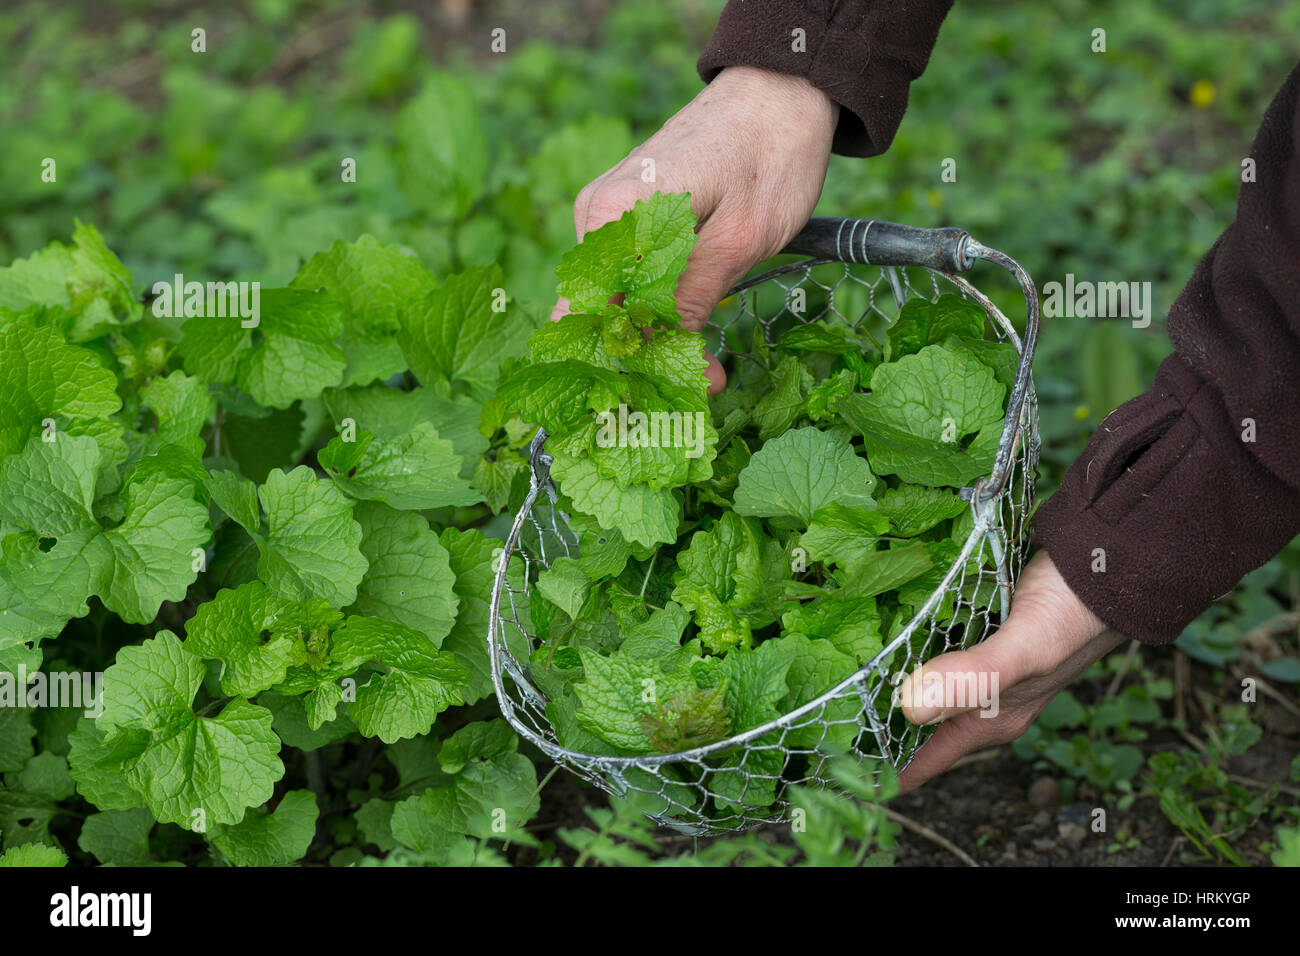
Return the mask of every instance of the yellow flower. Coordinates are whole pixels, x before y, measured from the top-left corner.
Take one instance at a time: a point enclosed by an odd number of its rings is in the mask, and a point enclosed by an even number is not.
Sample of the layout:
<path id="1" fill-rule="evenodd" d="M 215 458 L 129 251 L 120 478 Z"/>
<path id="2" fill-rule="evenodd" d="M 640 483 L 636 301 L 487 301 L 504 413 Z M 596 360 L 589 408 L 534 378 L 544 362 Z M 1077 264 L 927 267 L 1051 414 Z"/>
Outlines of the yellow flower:
<path id="1" fill-rule="evenodd" d="M 1192 85 L 1189 97 L 1191 102 L 1196 108 L 1205 109 L 1212 105 L 1216 96 L 1216 89 L 1213 83 L 1207 80 L 1198 80 Z"/>
<path id="2" fill-rule="evenodd" d="M 1088 419 L 1090 416 L 1090 409 L 1085 405 L 1078 405 L 1074 411 L 1074 416 L 1077 420 L 1082 421 Z"/>

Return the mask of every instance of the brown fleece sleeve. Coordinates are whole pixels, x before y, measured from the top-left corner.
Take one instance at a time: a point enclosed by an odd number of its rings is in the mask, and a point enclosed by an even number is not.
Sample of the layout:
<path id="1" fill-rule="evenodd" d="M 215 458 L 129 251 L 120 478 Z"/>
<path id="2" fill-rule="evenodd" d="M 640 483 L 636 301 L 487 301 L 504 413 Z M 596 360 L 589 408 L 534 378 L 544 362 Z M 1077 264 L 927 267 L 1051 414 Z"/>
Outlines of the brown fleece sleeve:
<path id="1" fill-rule="evenodd" d="M 923 73 L 951 0 L 729 0 L 697 66 L 706 83 L 727 66 L 745 65 L 805 77 L 843 107 L 833 143 L 834 152 L 856 156 L 883 154 L 892 142 L 907 105 L 909 84 Z"/>
<path id="2" fill-rule="evenodd" d="M 1300 159 L 1300 66 L 1296 67 L 1268 109 L 1251 151 L 1256 181 L 1241 184 L 1235 220 L 1204 257 L 1167 317 L 1175 352 L 1162 363 L 1151 391 L 1124 404 L 1107 418 L 1036 519 L 1037 536 L 1073 590 L 1109 627 L 1149 643 L 1166 643 L 1243 576 L 1275 555 L 1300 531 Z"/>

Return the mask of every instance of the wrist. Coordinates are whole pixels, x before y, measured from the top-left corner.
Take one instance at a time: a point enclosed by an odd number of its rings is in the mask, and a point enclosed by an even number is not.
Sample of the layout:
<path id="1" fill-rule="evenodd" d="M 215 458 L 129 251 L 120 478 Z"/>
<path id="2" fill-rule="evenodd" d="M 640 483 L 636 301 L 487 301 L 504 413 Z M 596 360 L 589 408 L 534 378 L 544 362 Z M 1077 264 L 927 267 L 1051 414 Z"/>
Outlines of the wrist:
<path id="1" fill-rule="evenodd" d="M 808 120 L 821 120 L 832 132 L 838 120 L 840 106 L 826 93 L 812 84 L 806 77 L 749 66 L 731 66 L 723 69 L 709 85 L 728 95 L 739 95 L 758 100 L 763 106 L 796 114 Z"/>

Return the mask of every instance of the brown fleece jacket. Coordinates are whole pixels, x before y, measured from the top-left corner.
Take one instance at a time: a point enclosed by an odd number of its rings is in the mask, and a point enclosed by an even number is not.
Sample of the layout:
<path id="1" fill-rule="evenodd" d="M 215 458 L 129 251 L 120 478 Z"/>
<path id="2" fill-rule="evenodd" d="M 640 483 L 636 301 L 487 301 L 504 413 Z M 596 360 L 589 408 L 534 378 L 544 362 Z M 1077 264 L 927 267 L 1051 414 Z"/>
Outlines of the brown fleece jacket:
<path id="1" fill-rule="evenodd" d="M 726 66 L 745 65 L 805 77 L 844 108 L 834 137 L 834 152 L 854 156 L 877 156 L 889 148 L 906 108 L 909 84 L 923 73 L 943 20 L 953 0 L 922 0 L 918 2 L 855 0 L 729 0 L 697 66 L 706 83 Z"/>
<path id="2" fill-rule="evenodd" d="M 1300 66 L 1295 68 L 1270 106 L 1251 150 L 1256 179 L 1240 189 L 1236 219 L 1210 249 L 1167 316 L 1175 352 L 1162 363 L 1152 389 L 1109 415 L 1035 519 L 1037 536 L 1072 589 L 1109 627 L 1149 643 L 1172 642 L 1189 622 L 1247 573 L 1278 553 L 1300 528 Z M 800 3 L 789 0 L 731 0 L 698 66 L 706 81 L 727 65 L 750 65 L 806 76 L 845 108 L 835 142 L 837 152 L 872 156 L 888 148 L 906 106 L 908 83 L 922 72 L 950 0 L 850 0 Z M 795 26 L 806 29 L 808 54 L 791 53 L 789 39 Z"/>

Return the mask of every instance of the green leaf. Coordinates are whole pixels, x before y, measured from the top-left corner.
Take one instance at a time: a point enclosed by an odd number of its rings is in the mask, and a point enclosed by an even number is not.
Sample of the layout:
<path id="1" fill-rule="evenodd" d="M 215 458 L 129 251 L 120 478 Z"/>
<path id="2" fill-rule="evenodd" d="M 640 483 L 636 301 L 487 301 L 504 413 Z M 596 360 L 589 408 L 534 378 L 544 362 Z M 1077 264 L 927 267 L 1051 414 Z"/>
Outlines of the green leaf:
<path id="1" fill-rule="evenodd" d="M 102 865 L 135 866 L 148 865 L 152 862 L 149 845 L 149 835 L 155 824 L 152 814 L 145 808 L 107 811 L 86 816 L 77 843 L 83 851 L 96 857 Z"/>
<path id="2" fill-rule="evenodd" d="M 318 397 L 323 389 L 341 383 L 346 363 L 344 353 L 334 342 L 342 330 L 341 307 L 325 293 L 292 289 L 261 290 L 257 327 L 244 327 L 242 317 L 209 315 L 187 317 L 179 347 L 188 373 L 209 384 L 234 384 L 260 404 L 284 410 L 296 400 Z"/>
<path id="3" fill-rule="evenodd" d="M 368 564 L 360 549 L 362 528 L 353 518 L 353 503 L 328 480 L 318 479 L 309 467 L 301 466 L 288 473 L 274 469 L 259 490 L 259 498 L 268 518 L 266 538 L 257 538 L 261 555 L 258 566 L 259 577 L 278 595 L 289 600 L 303 600 L 314 597 L 324 598 L 332 607 L 344 607 L 354 603 Z"/>
<path id="4" fill-rule="evenodd" d="M 729 728 L 725 703 L 726 691 L 725 685 L 711 688 L 691 688 L 661 702 L 653 713 L 641 715 L 638 720 L 654 750 L 664 753 L 671 753 L 689 749 L 722 739 L 728 735 Z"/>
<path id="5" fill-rule="evenodd" d="M 237 825 L 215 826 L 208 832 L 209 841 L 235 866 L 284 866 L 301 859 L 306 853 L 314 837 L 319 814 L 315 794 L 307 790 L 293 790 L 285 793 L 274 812 L 257 811 L 247 814 Z"/>
<path id="6" fill-rule="evenodd" d="M 481 124 L 481 111 L 470 88 L 461 80 L 446 73 L 433 72 L 427 75 L 421 93 L 400 109 L 394 128 L 396 143 L 395 157 L 402 191 L 429 218 L 440 221 L 462 218 L 485 190 L 488 167 L 487 143 Z"/>
<path id="7" fill-rule="evenodd" d="M 986 316 L 982 307 L 960 295 L 946 294 L 933 301 L 919 296 L 909 299 L 887 331 L 891 359 L 918 352 L 927 345 L 941 343 L 950 335 L 980 340 L 983 334 Z"/>
<path id="8" fill-rule="evenodd" d="M 732 733 L 740 733 L 768 722 L 781 715 L 776 706 L 787 694 L 786 674 L 793 660 L 793 652 L 779 641 L 767 641 L 755 649 L 739 649 L 723 658 L 720 674 L 726 679 L 728 709 Z"/>
<path id="9" fill-rule="evenodd" d="M 474 703 L 492 694 L 491 668 L 486 642 L 489 620 L 488 603 L 495 577 L 493 563 L 503 543 L 486 537 L 477 529 L 464 530 L 449 528 L 442 532 L 441 543 L 448 553 L 451 569 L 455 575 L 454 590 L 459 600 L 455 625 L 442 644 L 442 650 L 451 652 L 469 675 L 463 692 L 466 703 Z M 522 561 L 513 561 L 508 570 L 508 579 L 515 590 L 511 615 L 517 614 L 525 627 L 530 627 L 528 598 L 522 587 Z M 513 651 L 518 636 L 507 632 Z M 502 614 L 507 614 L 508 605 L 503 603 Z"/>
<path id="10" fill-rule="evenodd" d="M 78 531 L 64 536 L 47 552 L 41 550 L 41 537 L 33 532 L 14 533 L 0 539 L 0 649 L 56 636 L 68 620 L 88 613 L 87 601 L 104 559 L 103 541 L 94 532 Z"/>
<path id="11" fill-rule="evenodd" d="M 30 843 L 24 845 L 9 847 L 0 857 L 0 867 L 63 867 L 67 865 L 67 856 L 61 849 L 41 843 Z"/>
<path id="12" fill-rule="evenodd" d="M 471 722 L 458 730 L 444 742 L 437 755 L 438 764 L 443 772 L 449 774 L 459 773 L 474 760 L 491 759 L 499 754 L 513 752 L 518 748 L 518 737 L 503 719 Z"/>
<path id="13" fill-rule="evenodd" d="M 902 537 L 913 537 L 927 531 L 944 520 L 956 517 L 969 509 L 969 505 L 955 493 L 942 489 L 903 484 L 896 488 L 886 490 L 877 500 L 877 506 L 880 513 L 887 517 L 895 534 Z"/>
<path id="14" fill-rule="evenodd" d="M 346 738 L 357 731 L 355 724 L 347 715 L 346 708 L 333 720 L 327 721 L 313 729 L 310 725 L 304 697 L 288 696 L 269 691 L 258 695 L 258 702 L 273 713 L 273 729 L 285 745 L 309 752 Z"/>
<path id="15" fill-rule="evenodd" d="M 19 771 L 35 753 L 32 741 L 36 734 L 29 711 L 10 706 L 0 707 L 0 772 Z"/>
<path id="16" fill-rule="evenodd" d="M 546 323 L 534 331 L 529 341 L 529 355 L 534 365 L 565 362 L 577 362 L 610 371 L 620 371 L 622 364 L 618 357 L 608 353 L 604 346 L 606 314 L 615 309 L 614 314 L 626 314 L 620 306 L 604 306 L 599 314 L 569 313 L 555 321 Z"/>
<path id="17" fill-rule="evenodd" d="M 58 537 L 74 531 L 90 529 L 95 525 L 92 509 L 100 450 L 93 438 L 65 434 L 48 443 L 34 436 L 21 453 L 0 460 L 0 518 L 44 537 Z"/>
<path id="18" fill-rule="evenodd" d="M 449 782 L 438 784 L 398 804 L 392 815 L 392 833 L 400 843 L 417 850 L 439 853 L 450 852 L 456 834 L 489 839 L 518 839 L 516 829 L 536 813 L 536 773 L 531 762 L 516 751 L 518 739 L 511 734 L 509 743 L 502 748 L 504 738 L 498 733 L 481 733 L 472 723 L 447 740 L 443 747 L 450 746 L 463 766 L 452 774 Z M 474 735 L 473 746 L 458 738 L 467 734 Z"/>
<path id="19" fill-rule="evenodd" d="M 766 641 L 753 650 L 739 648 L 726 655 L 720 669 L 720 676 L 726 683 L 726 699 L 731 732 L 735 734 L 763 725 L 779 716 L 778 705 L 788 694 L 787 674 L 794 660 L 794 649 L 779 641 Z M 775 801 L 777 781 L 784 759 L 775 733 L 761 737 L 757 749 L 742 748 L 727 755 L 723 765 L 729 768 L 710 777 L 710 786 L 723 804 L 754 807 L 769 806 Z"/>
<path id="20" fill-rule="evenodd" d="M 799 543 L 807 552 L 807 557 L 814 561 L 835 563 L 843 567 L 858 564 L 875 551 L 878 538 L 890 529 L 889 519 L 878 511 L 847 507 L 835 502 L 818 509 L 806 532 L 801 535 Z"/>
<path id="21" fill-rule="evenodd" d="M 829 592 L 824 596 L 808 603 L 798 605 L 782 615 L 783 634 L 788 635 L 801 634 L 817 641 L 824 640 L 841 653 L 853 659 L 857 665 L 864 665 L 882 649 L 881 621 L 876 598 L 871 596 L 859 596 L 844 589 Z"/>
<path id="22" fill-rule="evenodd" d="M 868 597 L 893 590 L 928 571 L 935 565 L 926 542 L 916 541 L 903 546 L 873 552 L 864 560 L 845 569 L 843 573 L 837 575 L 845 591 L 859 597 Z"/>
<path id="23" fill-rule="evenodd" d="M 191 707 L 205 670 L 200 658 L 187 652 L 173 633 L 165 631 L 139 645 L 122 648 L 104 675 L 104 711 L 96 721 L 109 746 L 132 741 L 121 772 L 126 783 L 141 794 L 158 821 L 174 823 L 190 828 L 202 821 L 208 825 L 239 822 L 247 807 L 260 805 L 271 797 L 274 784 L 285 772 L 278 756 L 280 742 L 271 729 L 271 712 L 237 697 L 215 717 L 197 717 Z"/>
<path id="24" fill-rule="evenodd" d="M 1010 392 L 1018 372 L 1020 361 L 1020 354 L 1010 342 L 995 342 L 978 339 L 950 336 L 941 343 L 952 351 L 964 349 L 971 352 L 993 371 L 999 382 Z"/>
<path id="25" fill-rule="evenodd" d="M 686 667 L 669 668 L 675 660 L 638 659 L 620 651 L 607 657 L 586 647 L 580 650 L 584 679 L 574 687 L 580 702 L 576 720 L 582 729 L 602 739 L 624 754 L 645 754 L 657 752 L 647 728 L 654 730 L 653 721 L 667 716 L 660 714 L 659 703 L 671 701 L 697 688 Z M 652 721 L 648 726 L 642 719 Z"/>
<path id="26" fill-rule="evenodd" d="M 29 759 L 19 773 L 6 775 L 6 785 L 13 789 L 46 795 L 55 801 L 62 801 L 72 796 L 75 791 L 75 784 L 69 772 L 67 761 L 65 757 L 47 751 L 35 755 Z"/>
<path id="27" fill-rule="evenodd" d="M 357 506 L 355 516 L 362 529 L 361 550 L 369 565 L 358 590 L 356 602 L 349 609 L 352 613 L 392 621 L 421 632 L 436 647 L 440 647 L 455 623 L 459 600 L 454 588 L 455 576 L 450 566 L 448 554 L 424 518 L 419 515 L 400 512 L 379 503 L 366 502 Z"/>
<path id="28" fill-rule="evenodd" d="M 610 297 L 616 294 L 626 294 L 628 302 L 645 302 L 660 318 L 677 319 L 675 296 L 677 282 L 696 240 L 695 229 L 696 222 L 687 193 L 669 194 L 657 193 L 648 200 L 637 201 L 622 217 L 586 234 L 580 245 L 566 254 L 556 272 L 560 280 L 559 294 L 568 299 L 573 312 L 600 312 Z"/>
<path id="29" fill-rule="evenodd" d="M 898 360 L 879 366 L 872 376 L 870 395 L 857 394 L 836 400 L 834 407 L 851 427 L 863 435 L 864 445 L 874 468 L 882 474 L 897 474 L 903 481 L 931 485 L 961 485 L 988 472 L 1000 432 L 1006 391 L 997 381 L 993 371 L 970 354 L 933 345 Z M 962 440 L 979 432 L 972 447 L 963 450 Z"/>
<path id="30" fill-rule="evenodd" d="M 516 308 L 504 307 L 504 277 L 498 265 L 471 268 L 450 278 L 421 301 L 412 305 L 398 333 L 398 341 L 411 369 L 424 386 L 448 388 L 455 386 L 481 402 L 490 397 L 496 384 L 502 362 L 509 357 L 522 355 L 529 324 Z"/>
<path id="31" fill-rule="evenodd" d="M 536 585 L 538 593 L 544 598 L 573 618 L 578 618 L 591 588 L 591 582 L 578 560 L 568 557 L 560 557 L 552 562 L 550 566 L 540 572 Z"/>
<path id="32" fill-rule="evenodd" d="M 330 660 L 354 667 L 368 660 L 380 660 L 386 668 L 357 689 L 349 714 L 363 735 L 378 737 L 386 743 L 426 733 L 439 713 L 449 706 L 465 703 L 460 691 L 468 676 L 450 653 L 441 652 L 421 633 L 391 622 L 353 617 L 333 637 Z"/>
<path id="33" fill-rule="evenodd" d="M 755 454 L 740 475 L 735 497 L 735 510 L 738 514 L 768 517 L 793 516 L 808 524 L 819 509 L 833 502 L 859 506 L 869 505 L 876 480 L 867 461 L 857 455 L 847 442 L 817 428 L 807 427 L 788 432 L 768 442 Z"/>
<path id="34" fill-rule="evenodd" d="M 568 360 L 525 366 L 505 379 L 496 394 L 510 411 L 524 421 L 543 426 L 551 435 L 560 435 L 582 424 L 593 424 L 592 410 L 606 408 L 623 393 L 624 384 L 617 372 L 579 361 Z"/>
<path id="35" fill-rule="evenodd" d="M 112 552 L 111 561 L 99 593 L 106 606 L 128 622 L 144 624 L 154 620 L 163 601 L 181 601 L 197 575 L 194 552 L 202 550 L 210 540 L 206 508 L 193 498 L 193 486 L 186 482 L 154 474 L 128 484 L 125 495 L 125 515 L 120 525 L 104 532 L 103 537 Z"/>
<path id="36" fill-rule="evenodd" d="M 754 409 L 753 418 L 759 429 L 760 438 L 765 441 L 787 431 L 803 412 L 809 390 L 813 384 L 813 376 L 798 358 L 786 355 L 771 374 L 771 388 L 759 401 Z"/>
<path id="37" fill-rule="evenodd" d="M 461 459 L 453 450 L 451 443 L 440 438 L 431 423 L 419 422 L 402 437 L 379 441 L 368 431 L 358 431 L 355 441 L 345 442 L 341 436 L 334 438 L 318 455 L 319 464 L 341 488 L 355 498 L 379 501 L 401 510 L 418 510 L 474 504 L 482 498 L 460 475 Z"/>
<path id="38" fill-rule="evenodd" d="M 764 539 L 755 522 L 744 520 L 733 512 L 725 512 L 711 529 L 694 533 L 687 549 L 679 553 L 672 600 L 695 613 L 701 639 L 705 646 L 720 653 L 733 645 L 749 645 L 752 629 L 771 623 L 775 618 L 764 602 L 767 596 L 764 566 Z"/>
<path id="39" fill-rule="evenodd" d="M 619 531 L 627 540 L 649 547 L 662 543 L 674 543 L 681 518 L 681 502 L 679 493 L 665 488 L 656 489 L 643 484 L 623 488 L 615 479 L 603 477 L 590 457 L 575 458 L 556 452 L 552 472 L 560 488 L 573 502 L 575 508 L 595 518 L 603 528 Z"/>
<path id="40" fill-rule="evenodd" d="M 361 805 L 354 815 L 362 839 L 357 842 L 376 845 L 383 852 L 389 852 L 399 845 L 392 834 L 392 819 L 395 807 L 395 803 L 379 798 L 374 798 Z"/>
<path id="41" fill-rule="evenodd" d="M 104 469 L 126 460 L 126 448 L 122 438 L 122 426 L 111 418 L 121 407 L 115 375 L 101 365 L 93 351 L 66 344 L 56 331 L 17 320 L 0 324 L 0 458 L 21 451 L 32 437 L 47 431 L 46 420 L 53 420 L 53 433 L 61 437 L 83 435 L 93 438 L 99 447 L 101 465 Z"/>
<path id="42" fill-rule="evenodd" d="M 779 709 L 784 712 L 789 712 L 815 699 L 858 670 L 858 661 L 852 656 L 841 652 L 832 641 L 810 639 L 805 634 L 787 634 L 776 640 L 792 652 L 792 660 L 786 676 L 788 692 Z M 785 744 L 792 748 L 844 750 L 851 746 L 860 729 L 858 718 L 861 702 L 855 695 L 830 701 L 822 711 L 812 714 L 817 720 L 801 721 L 786 734 Z"/>
<path id="43" fill-rule="evenodd" d="M 144 798 L 124 780 L 120 770 L 109 762 L 110 748 L 106 745 L 105 736 L 97 727 L 94 718 L 83 717 L 69 734 L 69 767 L 78 791 L 88 802 L 104 811 L 133 809 L 144 806 Z M 0 721 L 4 712 L 0 709 Z"/>
<path id="44" fill-rule="evenodd" d="M 341 382 L 343 386 L 367 384 L 377 379 L 387 379 L 407 367 L 396 338 L 407 303 L 421 301 L 437 286 L 436 280 L 415 257 L 404 254 L 398 247 L 383 245 L 370 235 L 362 235 L 354 244 L 336 240 L 326 251 L 315 254 L 300 270 L 291 283 L 294 288 L 322 289 L 343 307 L 343 330 L 338 342 L 346 357 L 347 365 Z"/>
<path id="45" fill-rule="evenodd" d="M 24 453 L 0 461 L 0 486 L 14 485 L 13 498 L 0 494 L 0 517 L 29 532 L 59 539 L 47 554 L 37 557 L 19 541 L 8 541 L 3 566 L 6 590 L 21 594 L 56 586 L 49 599 L 77 613 L 88 594 L 98 593 L 108 608 L 130 623 L 152 622 L 163 600 L 181 600 L 197 575 L 194 551 L 208 542 L 207 509 L 193 499 L 193 485 L 155 472 L 131 481 L 125 489 L 121 524 L 101 532 L 89 508 L 100 454 L 92 438 L 64 435 L 49 443 L 33 437 Z M 28 615 L 27 622 L 11 625 L 21 635 L 34 621 Z M 37 607 L 48 612 L 52 606 L 41 596 Z"/>
<path id="46" fill-rule="evenodd" d="M 142 309 L 133 292 L 131 274 L 107 247 L 97 229 L 77 221 L 71 247 L 55 242 L 28 258 L 16 260 L 8 267 L 0 269 L 0 307 L 20 311 L 30 305 L 64 307 L 76 316 L 69 333 L 72 341 L 88 341 L 140 317 Z"/>
<path id="47" fill-rule="evenodd" d="M 220 589 L 213 599 L 202 604 L 187 625 L 186 649 L 199 657 L 218 660 L 222 663 L 220 678 L 222 690 L 229 695 L 251 697 L 283 680 L 292 659 L 293 637 L 277 626 L 277 619 L 287 610 L 288 602 L 276 597 L 261 581 L 252 581 L 233 589 Z"/>
<path id="48" fill-rule="evenodd" d="M 254 483 L 230 471 L 213 471 L 208 474 L 205 486 L 215 504 L 228 516 L 252 535 L 261 534 L 262 525 L 258 503 L 257 487 Z"/>
<path id="49" fill-rule="evenodd" d="M 144 453 L 152 453 L 169 444 L 179 445 L 192 455 L 201 456 L 204 450 L 204 441 L 200 433 L 215 411 L 215 403 L 204 384 L 180 371 L 176 371 L 164 377 L 156 378 L 140 390 L 140 397 L 144 405 L 153 411 L 157 426 L 148 437 L 143 449 Z"/>
<path id="50" fill-rule="evenodd" d="M 441 438 L 450 441 L 456 454 L 462 458 L 461 477 L 468 477 L 474 473 L 474 467 L 489 446 L 488 436 L 480 433 L 478 425 L 483 406 L 466 395 L 446 399 L 423 385 L 407 392 L 381 384 L 368 387 L 326 392 L 324 402 L 337 427 L 342 428 L 345 419 L 351 418 L 356 427 L 370 432 L 378 439 L 400 438 L 422 422 L 432 423 Z"/>

